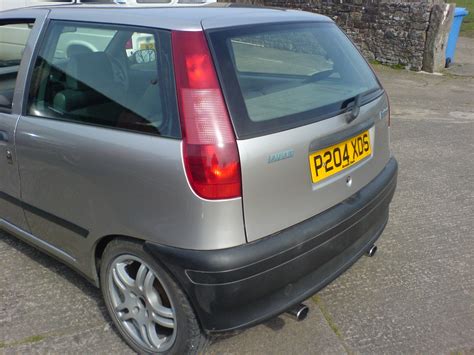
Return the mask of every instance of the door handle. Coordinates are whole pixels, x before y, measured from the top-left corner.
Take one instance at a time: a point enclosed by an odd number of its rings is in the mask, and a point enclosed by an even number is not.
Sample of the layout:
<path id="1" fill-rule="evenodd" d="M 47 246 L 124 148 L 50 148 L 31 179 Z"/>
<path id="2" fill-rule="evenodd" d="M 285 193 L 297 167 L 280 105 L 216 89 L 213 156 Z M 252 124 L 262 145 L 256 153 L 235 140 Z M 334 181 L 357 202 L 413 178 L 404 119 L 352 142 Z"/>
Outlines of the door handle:
<path id="1" fill-rule="evenodd" d="M 7 149 L 6 152 L 6 157 L 8 164 L 13 164 L 13 155 L 10 149 Z"/>

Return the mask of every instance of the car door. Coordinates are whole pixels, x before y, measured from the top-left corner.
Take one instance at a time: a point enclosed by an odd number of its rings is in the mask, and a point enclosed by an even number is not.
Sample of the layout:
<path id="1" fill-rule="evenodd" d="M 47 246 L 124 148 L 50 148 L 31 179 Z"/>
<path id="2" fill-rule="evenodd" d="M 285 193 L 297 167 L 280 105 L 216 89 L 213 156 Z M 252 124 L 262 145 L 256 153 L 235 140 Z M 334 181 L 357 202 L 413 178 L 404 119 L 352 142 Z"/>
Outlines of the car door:
<path id="1" fill-rule="evenodd" d="M 172 201 L 162 209 L 173 205 L 173 189 L 176 183 L 175 171 L 181 167 L 180 159 L 169 159 L 170 154 L 180 156 L 180 141 L 176 139 L 179 129 L 175 100 L 172 89 L 170 55 L 171 40 L 169 32 L 132 26 L 81 22 L 65 20 L 53 10 L 32 71 L 27 108 L 19 121 L 16 132 L 16 141 L 24 204 L 35 208 L 24 210 L 32 234 L 75 259 L 77 263 L 86 262 L 97 238 L 107 235 L 128 235 L 143 237 L 156 234 L 155 224 L 145 222 L 167 214 L 156 208 L 157 201 L 163 198 Z M 127 64 L 126 45 L 135 31 L 152 35 L 161 46 L 166 46 L 160 53 L 169 57 L 155 61 L 150 77 L 125 78 Z M 144 90 L 137 100 L 135 86 L 130 90 L 131 80 L 143 80 L 145 85 L 136 85 Z M 111 52 L 111 48 L 120 42 L 121 53 Z M 162 224 L 173 226 L 179 223 L 163 219 Z"/>
<path id="2" fill-rule="evenodd" d="M 46 10 L 28 10 L 24 11 L 0 14 L 0 222 L 3 227 L 10 230 L 17 228 L 28 231 L 21 198 L 18 164 L 16 157 L 14 134 L 21 113 L 26 73 L 29 66 L 34 46 L 37 40 L 47 14 Z"/>

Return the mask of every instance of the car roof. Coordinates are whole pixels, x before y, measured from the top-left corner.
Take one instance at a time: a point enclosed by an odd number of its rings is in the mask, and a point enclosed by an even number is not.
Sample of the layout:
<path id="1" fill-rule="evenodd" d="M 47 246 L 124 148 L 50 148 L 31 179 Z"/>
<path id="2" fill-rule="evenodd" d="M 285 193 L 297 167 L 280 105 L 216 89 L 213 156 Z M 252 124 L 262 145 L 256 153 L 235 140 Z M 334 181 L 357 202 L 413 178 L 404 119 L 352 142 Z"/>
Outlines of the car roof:
<path id="1" fill-rule="evenodd" d="M 262 7 L 246 6 L 221 3 L 217 3 L 196 7 L 140 7 L 113 5 L 91 5 L 87 4 L 73 5 L 58 5 L 40 6 L 28 9 L 49 9 L 51 19 L 90 22 L 98 22 L 151 27 L 173 30 L 194 30 L 211 29 L 253 24 L 311 21 L 320 22 L 333 22 L 328 17 L 307 12 L 286 9 Z M 21 13 L 22 9 L 11 10 L 11 12 Z"/>

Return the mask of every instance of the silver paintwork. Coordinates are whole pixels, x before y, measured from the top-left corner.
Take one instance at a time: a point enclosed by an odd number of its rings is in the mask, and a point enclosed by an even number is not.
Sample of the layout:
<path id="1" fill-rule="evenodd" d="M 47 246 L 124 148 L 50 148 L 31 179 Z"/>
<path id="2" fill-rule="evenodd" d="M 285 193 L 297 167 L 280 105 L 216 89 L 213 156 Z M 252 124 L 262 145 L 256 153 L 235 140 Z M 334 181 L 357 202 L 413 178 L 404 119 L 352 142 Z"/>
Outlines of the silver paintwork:
<path id="1" fill-rule="evenodd" d="M 320 213 L 344 200 L 359 190 L 372 180 L 383 168 L 391 157 L 388 145 L 388 119 L 379 120 L 379 112 L 387 108 L 387 101 L 384 95 L 374 101 L 362 107 L 358 118 L 347 125 L 344 114 L 309 125 L 252 139 L 238 141 L 242 169 L 243 199 L 245 222 L 248 242 L 277 232 Z M 375 122 L 375 126 L 369 130 L 373 151 L 373 155 L 360 163 L 317 184 L 312 184 L 311 180 L 308 157 L 313 151 L 310 147 L 317 147 L 320 140 L 324 140 L 326 146 L 337 143 L 337 140 L 329 144 L 325 138 L 336 133 L 341 133 L 372 118 Z M 276 151 L 294 149 L 293 159 L 287 159 L 268 164 L 268 156 Z M 351 183 L 347 184 L 347 176 L 351 176 Z"/>
<path id="2" fill-rule="evenodd" d="M 24 55 L 21 63 L 18 69 L 17 83 L 20 83 L 15 89 L 11 113 L 0 113 L 0 131 L 2 139 L 0 141 L 0 192 L 16 199 L 21 198 L 20 185 L 20 178 L 16 162 L 15 143 L 15 131 L 21 111 L 21 106 L 23 98 L 24 86 L 20 84 L 24 83 L 27 69 L 30 65 L 30 61 L 34 46 L 42 29 L 42 25 L 49 11 L 42 9 L 29 9 L 21 11 L 21 18 L 28 19 L 37 19 L 37 23 L 33 28 L 30 34 L 30 39 L 24 51 Z M 30 231 L 22 209 L 20 206 L 14 204 L 3 198 L 0 198 L 0 204 L 1 218 L 12 223 L 17 227 L 27 232 Z M 14 19 L 18 19 L 17 13 L 13 11 L 10 12 L 0 13 L 0 21 Z M 11 155 L 11 158 L 6 157 L 9 151 Z"/>
<path id="3" fill-rule="evenodd" d="M 14 135 L 15 129 L 19 116 L 15 114 L 6 114 L 0 112 L 0 133 L 2 138 L 0 141 L 0 192 L 16 199 L 20 199 L 20 185 L 17 165 L 13 163 L 15 157 L 13 153 L 14 145 Z M 22 208 L 18 205 L 13 203 L 7 198 L 0 198 L 0 205 L 1 217 L 9 221 L 19 227 L 27 231 L 29 230 L 26 221 Z M 9 151 L 11 155 L 11 161 L 6 157 Z"/>
<path id="4" fill-rule="evenodd" d="M 287 9 L 268 8 L 264 9 L 260 8 L 231 8 L 219 13 L 210 12 L 202 21 L 202 25 L 205 30 L 209 30 L 228 27 L 237 26 L 268 23 L 283 22 L 295 22 L 299 21 L 318 22 L 332 22 L 334 21 L 325 16 L 306 12 Z M 203 8 L 200 10 L 210 10 L 210 8 Z"/>
<path id="5" fill-rule="evenodd" d="M 199 31 L 203 29 L 212 29 L 224 27 L 263 23 L 267 23 L 295 21 L 333 21 L 326 17 L 299 11 L 279 9 L 239 8 L 204 7 L 158 8 L 154 7 L 146 8 L 141 7 L 131 8 L 126 8 L 114 6 L 85 6 L 81 5 L 73 8 L 66 6 L 54 7 L 50 15 L 50 19 L 76 20 L 80 19 L 84 21 L 111 23 L 142 26 L 173 30 L 194 31 Z"/>
<path id="6" fill-rule="evenodd" d="M 4 230 L 16 236 L 29 244 L 42 249 L 46 250 L 50 255 L 59 259 L 63 261 L 72 266 L 76 265 L 76 261 L 75 258 L 58 248 L 31 234 L 26 231 L 27 228 L 21 228 L 9 222 L 2 218 L 0 218 L 0 229 Z"/>
<path id="7" fill-rule="evenodd" d="M 96 242 L 103 236 L 112 235 L 130 236 L 177 247 L 195 249 L 217 249 L 243 244 L 245 240 L 241 200 L 237 199 L 221 202 L 208 201 L 197 198 L 189 186 L 183 168 L 181 156 L 181 141 L 85 125 L 26 116 L 19 121 L 17 133 L 17 151 L 22 181 L 22 195 L 25 202 L 84 228 L 90 232 L 86 240 L 71 231 L 26 211 L 32 233 L 61 248 L 86 263 L 90 260 L 90 254 Z"/>
<path id="8" fill-rule="evenodd" d="M 174 306 L 165 286 L 149 266 L 142 260 L 135 256 L 125 254 L 118 257 L 112 262 L 108 277 L 108 290 L 115 315 L 119 321 L 122 328 L 143 348 L 151 352 L 165 352 L 175 343 L 177 326 Z M 138 270 L 135 276 L 130 274 L 127 266 L 135 266 Z M 161 288 L 164 292 L 160 294 L 156 287 Z"/>

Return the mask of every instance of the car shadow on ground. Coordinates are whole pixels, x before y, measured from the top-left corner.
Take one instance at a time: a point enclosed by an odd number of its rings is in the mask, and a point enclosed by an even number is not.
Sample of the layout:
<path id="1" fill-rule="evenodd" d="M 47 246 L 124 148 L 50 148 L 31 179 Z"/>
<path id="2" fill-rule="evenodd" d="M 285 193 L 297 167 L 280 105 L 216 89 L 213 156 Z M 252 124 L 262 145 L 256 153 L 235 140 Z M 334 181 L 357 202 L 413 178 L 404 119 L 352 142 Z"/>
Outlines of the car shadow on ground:
<path id="1" fill-rule="evenodd" d="M 109 324 L 117 336 L 121 337 L 114 325 L 107 311 L 100 289 L 91 284 L 86 278 L 67 265 L 46 253 L 15 237 L 5 232 L 0 232 L 0 243 L 4 243 L 10 248 L 14 249 L 42 267 L 59 276 L 66 282 L 74 287 L 96 303 L 105 322 Z M 226 340 L 245 333 L 248 329 L 245 329 L 213 335 L 209 337 L 209 345 L 214 345 Z M 286 323 L 285 319 L 281 315 L 262 323 L 262 326 L 273 331 L 278 331 L 285 327 Z"/>
<path id="2" fill-rule="evenodd" d="M 0 243 L 3 242 L 9 247 L 14 249 L 38 264 L 59 276 L 66 282 L 73 286 L 79 291 L 85 294 L 87 297 L 95 302 L 103 317 L 105 322 L 109 324 L 116 335 L 120 337 L 119 333 L 116 329 L 107 311 L 100 289 L 91 284 L 86 278 L 67 265 L 46 253 L 15 237 L 5 232 L 1 231 L 0 234 Z"/>

